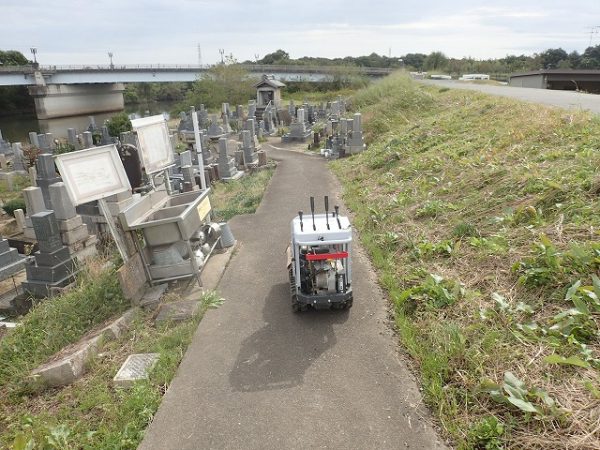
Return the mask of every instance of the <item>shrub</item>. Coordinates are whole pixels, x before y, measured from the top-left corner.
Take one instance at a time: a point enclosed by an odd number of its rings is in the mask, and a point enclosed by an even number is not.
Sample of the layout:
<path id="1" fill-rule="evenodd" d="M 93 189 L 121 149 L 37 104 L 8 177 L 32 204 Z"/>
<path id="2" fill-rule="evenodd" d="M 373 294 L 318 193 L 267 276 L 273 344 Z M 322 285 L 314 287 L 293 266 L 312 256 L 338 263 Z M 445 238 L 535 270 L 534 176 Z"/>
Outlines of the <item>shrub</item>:
<path id="1" fill-rule="evenodd" d="M 15 217 L 14 212 L 17 209 L 21 209 L 26 212 L 26 206 L 24 200 L 21 198 L 16 198 L 11 200 L 10 200 L 2 207 L 4 211 L 5 212 L 12 217 Z"/>

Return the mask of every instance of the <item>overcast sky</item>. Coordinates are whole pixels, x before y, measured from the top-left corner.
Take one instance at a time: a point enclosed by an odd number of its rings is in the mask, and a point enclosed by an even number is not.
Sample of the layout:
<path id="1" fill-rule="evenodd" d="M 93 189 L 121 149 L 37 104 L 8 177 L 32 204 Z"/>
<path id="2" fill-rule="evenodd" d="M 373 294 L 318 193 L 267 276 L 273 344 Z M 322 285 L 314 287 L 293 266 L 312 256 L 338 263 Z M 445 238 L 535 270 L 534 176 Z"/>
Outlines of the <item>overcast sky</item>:
<path id="1" fill-rule="evenodd" d="M 470 56 L 476 58 L 502 57 L 508 54 L 531 54 L 556 47 L 583 52 L 590 42 L 589 27 L 600 26 L 600 0 L 498 0 L 494 1 L 456 0 L 343 0 L 143 0 L 134 2 L 130 0 L 0 0 L 0 50 L 18 50 L 31 59 L 30 47 L 36 47 L 38 60 L 42 65 L 87 64 L 108 64 L 108 52 L 114 53 L 114 64 L 199 64 L 199 44 L 203 65 L 220 61 L 219 48 L 241 61 L 263 56 L 280 48 L 288 52 L 292 58 L 307 56 L 337 57 L 366 55 L 371 53 L 398 56 L 411 52 L 428 53 L 439 50 L 452 57 Z M 593 45 L 600 45 L 600 33 L 592 36 Z"/>

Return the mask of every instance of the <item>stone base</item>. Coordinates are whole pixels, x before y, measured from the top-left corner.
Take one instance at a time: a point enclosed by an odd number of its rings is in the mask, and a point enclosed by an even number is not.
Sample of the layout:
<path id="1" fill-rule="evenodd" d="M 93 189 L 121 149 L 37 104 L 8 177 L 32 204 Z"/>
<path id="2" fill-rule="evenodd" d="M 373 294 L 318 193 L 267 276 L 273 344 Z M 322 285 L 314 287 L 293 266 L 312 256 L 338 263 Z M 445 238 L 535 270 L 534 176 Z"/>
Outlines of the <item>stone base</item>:
<path id="1" fill-rule="evenodd" d="M 83 224 L 78 227 L 69 231 L 65 231 L 61 233 L 62 241 L 64 245 L 71 245 L 83 240 L 88 239 L 89 233 L 87 225 Z"/>
<path id="2" fill-rule="evenodd" d="M 3 280 L 23 270 L 26 263 L 28 259 L 25 257 L 20 257 L 23 258 L 13 262 L 0 268 L 0 280 Z"/>
<path id="3" fill-rule="evenodd" d="M 33 280 L 29 280 L 22 283 L 23 289 L 35 297 L 40 298 L 50 297 L 55 296 L 58 288 L 63 288 L 72 283 L 75 279 L 77 271 L 62 279 L 55 282 L 46 282 Z"/>
<path id="4" fill-rule="evenodd" d="M 29 239 L 36 240 L 36 236 L 33 228 L 31 227 L 27 227 L 23 229 L 23 234 L 25 238 Z"/>
<path id="5" fill-rule="evenodd" d="M 74 229 L 82 225 L 83 221 L 81 215 L 77 215 L 69 219 L 63 220 L 58 220 L 59 228 L 60 231 L 69 231 Z"/>
<path id="6" fill-rule="evenodd" d="M 240 179 L 243 175 L 244 177 L 244 172 L 240 171 L 239 170 L 236 174 L 231 177 L 223 177 L 220 179 L 226 182 L 234 181 Z"/>
<path id="7" fill-rule="evenodd" d="M 33 280 L 43 282 L 51 283 L 65 278 L 71 276 L 71 274 L 77 271 L 75 262 L 69 258 L 68 260 L 54 266 L 45 266 L 27 265 L 26 268 L 27 278 L 28 282 Z"/>

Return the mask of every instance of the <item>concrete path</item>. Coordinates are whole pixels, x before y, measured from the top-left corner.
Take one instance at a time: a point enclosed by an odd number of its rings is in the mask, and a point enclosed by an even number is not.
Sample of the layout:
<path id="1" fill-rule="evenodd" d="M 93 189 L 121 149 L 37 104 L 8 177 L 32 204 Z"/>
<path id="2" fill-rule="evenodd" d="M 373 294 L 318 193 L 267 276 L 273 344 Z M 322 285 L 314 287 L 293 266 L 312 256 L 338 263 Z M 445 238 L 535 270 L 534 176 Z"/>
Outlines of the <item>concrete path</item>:
<path id="1" fill-rule="evenodd" d="M 278 149 L 264 145 L 270 157 L 279 160 L 279 166 L 256 214 L 234 218 L 229 224 L 240 245 L 224 274 L 218 289 L 225 302 L 219 309 L 209 311 L 202 321 L 175 377 L 140 447 L 144 450 L 187 449 L 429 449 L 445 448 L 430 425 L 417 385 L 398 353 L 397 339 L 390 330 L 386 301 L 377 285 L 369 262 L 357 241 L 353 257 L 354 305 L 350 311 L 310 311 L 296 315 L 291 309 L 285 251 L 289 241 L 289 222 L 299 209 L 309 212 L 309 196 L 314 195 L 321 210 L 323 194 L 330 194 L 330 204 L 340 204 L 339 187 L 321 157 Z"/>
<path id="2" fill-rule="evenodd" d="M 573 91 L 564 91 L 541 89 L 475 84 L 457 81 L 431 80 L 422 80 L 419 82 L 455 89 L 475 90 L 488 94 L 513 98 L 532 103 L 536 103 L 559 107 L 567 109 L 579 109 L 588 110 L 600 115 L 600 95 L 582 93 Z"/>

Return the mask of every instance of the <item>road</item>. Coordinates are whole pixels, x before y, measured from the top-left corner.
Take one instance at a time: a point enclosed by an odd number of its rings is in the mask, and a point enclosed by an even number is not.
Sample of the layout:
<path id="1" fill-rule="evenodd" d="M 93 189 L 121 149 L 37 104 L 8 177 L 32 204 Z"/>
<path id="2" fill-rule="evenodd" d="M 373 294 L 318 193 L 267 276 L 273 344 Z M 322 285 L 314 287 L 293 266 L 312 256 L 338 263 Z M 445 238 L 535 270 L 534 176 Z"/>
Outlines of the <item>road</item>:
<path id="1" fill-rule="evenodd" d="M 488 94 L 513 98 L 533 103 L 537 103 L 569 109 L 574 108 L 588 110 L 600 115 L 600 95 L 589 94 L 570 91 L 564 91 L 541 89 L 513 87 L 509 86 L 501 86 L 478 84 L 457 81 L 431 80 L 418 80 L 423 83 L 455 89 L 462 89 L 479 91 Z"/>
<path id="2" fill-rule="evenodd" d="M 297 314 L 291 311 L 285 251 L 289 241 L 289 222 L 299 209 L 309 210 L 309 195 L 315 195 L 322 210 L 322 196 L 328 194 L 332 205 L 342 205 L 339 186 L 321 157 L 262 145 L 279 164 L 256 214 L 236 217 L 229 222 L 240 246 L 225 272 L 217 290 L 226 301 L 217 309 L 209 311 L 201 322 L 178 371 L 139 448 L 143 450 L 186 449 L 427 449 L 446 448 L 432 427 L 418 388 L 401 355 L 388 318 L 388 303 L 377 284 L 371 264 L 356 238 L 353 257 L 354 307 L 348 311 L 309 311 Z"/>

